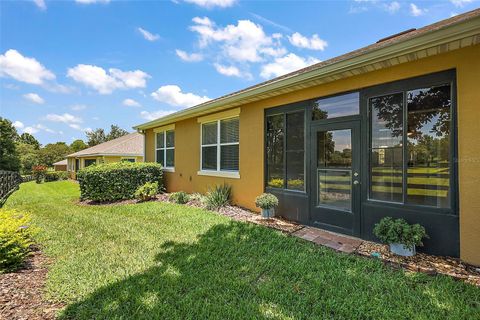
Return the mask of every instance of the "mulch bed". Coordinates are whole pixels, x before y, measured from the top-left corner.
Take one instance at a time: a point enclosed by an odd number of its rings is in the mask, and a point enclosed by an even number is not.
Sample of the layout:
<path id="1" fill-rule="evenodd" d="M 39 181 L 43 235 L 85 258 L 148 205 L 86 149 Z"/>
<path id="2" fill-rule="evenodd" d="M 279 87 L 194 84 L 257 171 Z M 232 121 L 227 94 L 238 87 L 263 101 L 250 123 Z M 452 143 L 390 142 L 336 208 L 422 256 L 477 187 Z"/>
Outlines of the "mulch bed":
<path id="1" fill-rule="evenodd" d="M 56 312 L 64 306 L 59 303 L 54 303 L 44 299 L 44 286 L 47 273 L 48 260 L 39 249 L 36 249 L 31 257 L 25 262 L 25 267 L 15 272 L 0 274 L 0 319 L 18 320 L 22 319 L 55 319 Z"/>
<path id="2" fill-rule="evenodd" d="M 390 252 L 388 246 L 368 241 L 364 241 L 357 250 L 356 253 L 363 256 L 382 259 L 387 264 L 405 269 L 410 271 L 421 272 L 431 275 L 442 274 L 450 276 L 454 278 L 480 287 L 480 268 L 469 265 L 456 258 L 429 255 L 424 253 L 418 253 L 412 257 L 404 257 L 396 255 Z"/>

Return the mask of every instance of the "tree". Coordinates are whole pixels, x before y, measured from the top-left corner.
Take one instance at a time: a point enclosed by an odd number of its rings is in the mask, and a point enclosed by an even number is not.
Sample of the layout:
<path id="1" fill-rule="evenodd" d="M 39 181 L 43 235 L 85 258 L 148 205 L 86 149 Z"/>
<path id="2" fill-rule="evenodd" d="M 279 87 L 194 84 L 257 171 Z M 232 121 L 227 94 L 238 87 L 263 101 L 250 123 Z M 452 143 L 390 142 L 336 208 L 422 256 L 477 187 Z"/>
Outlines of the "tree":
<path id="1" fill-rule="evenodd" d="M 33 167 L 39 164 L 39 150 L 35 148 L 35 146 L 31 144 L 21 142 L 17 142 L 17 149 L 19 154 L 21 166 L 21 174 L 30 174 Z"/>
<path id="2" fill-rule="evenodd" d="M 22 133 L 18 139 L 19 144 L 20 143 L 23 143 L 31 145 L 37 150 L 40 148 L 40 144 L 38 140 L 32 135 L 28 133 Z"/>
<path id="3" fill-rule="evenodd" d="M 23 143 L 31 145 L 36 149 L 39 149 L 41 145 L 37 139 L 31 134 L 25 132 L 20 135 L 17 141 L 19 143 Z"/>
<path id="4" fill-rule="evenodd" d="M 48 144 L 40 150 L 39 155 L 39 163 L 48 166 L 52 166 L 55 162 L 63 160 L 71 151 L 70 147 L 64 142 L 59 142 L 52 144 Z"/>
<path id="5" fill-rule="evenodd" d="M 74 152 L 77 152 L 87 148 L 88 147 L 84 142 L 84 141 L 80 139 L 76 139 L 78 140 L 74 140 L 70 145 L 70 149 Z"/>
<path id="6" fill-rule="evenodd" d="M 110 133 L 107 136 L 106 142 L 120 137 L 128 134 L 128 131 L 125 130 L 121 128 L 117 125 L 111 125 Z"/>
<path id="7" fill-rule="evenodd" d="M 17 171 L 20 169 L 20 160 L 16 146 L 15 142 L 18 138 L 18 134 L 15 128 L 9 120 L 4 118 L 0 117 L 0 170 Z"/>
<path id="8" fill-rule="evenodd" d="M 110 133 L 106 134 L 104 129 L 100 128 L 98 128 L 92 131 L 87 131 L 86 133 L 88 146 L 91 147 L 120 137 L 128 134 L 128 131 L 125 130 L 116 125 L 111 125 Z"/>
<path id="9" fill-rule="evenodd" d="M 106 141 L 106 137 L 104 129 L 100 128 L 98 128 L 96 129 L 91 131 L 87 131 L 86 133 L 87 139 L 87 143 L 89 147 L 91 147 L 102 143 Z"/>

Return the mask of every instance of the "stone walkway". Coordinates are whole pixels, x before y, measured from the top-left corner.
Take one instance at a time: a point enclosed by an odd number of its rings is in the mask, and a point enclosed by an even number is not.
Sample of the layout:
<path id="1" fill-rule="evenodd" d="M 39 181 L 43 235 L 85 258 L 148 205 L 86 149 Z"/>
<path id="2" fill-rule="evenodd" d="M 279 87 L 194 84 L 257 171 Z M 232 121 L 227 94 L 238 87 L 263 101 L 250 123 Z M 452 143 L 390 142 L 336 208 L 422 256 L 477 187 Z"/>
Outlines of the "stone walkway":
<path id="1" fill-rule="evenodd" d="M 311 242 L 331 248 L 338 251 L 348 253 L 352 253 L 356 251 L 360 246 L 363 242 L 363 240 L 357 238 L 346 236 L 312 227 L 305 227 L 301 229 L 292 233 L 292 235 Z"/>

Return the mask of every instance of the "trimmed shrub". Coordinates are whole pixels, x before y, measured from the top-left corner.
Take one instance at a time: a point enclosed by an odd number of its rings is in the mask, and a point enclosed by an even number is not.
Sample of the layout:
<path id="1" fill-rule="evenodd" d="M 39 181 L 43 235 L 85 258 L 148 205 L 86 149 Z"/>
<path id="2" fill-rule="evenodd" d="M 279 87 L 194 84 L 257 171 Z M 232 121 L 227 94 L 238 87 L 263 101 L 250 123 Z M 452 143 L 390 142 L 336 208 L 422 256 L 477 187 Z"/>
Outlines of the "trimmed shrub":
<path id="1" fill-rule="evenodd" d="M 45 182 L 49 182 L 62 180 L 66 180 L 68 179 L 68 175 L 67 172 L 61 171 L 54 171 L 52 172 L 47 172 L 45 176 Z"/>
<path id="2" fill-rule="evenodd" d="M 182 191 L 179 192 L 175 192 L 169 195 L 169 201 L 174 202 L 180 204 L 186 204 L 189 200 L 190 197 L 189 196 L 186 192 Z"/>
<path id="3" fill-rule="evenodd" d="M 275 195 L 268 193 L 263 193 L 263 194 L 257 197 L 256 196 L 255 202 L 256 206 L 262 209 L 270 209 L 276 207 L 279 203 L 278 199 Z"/>
<path id="4" fill-rule="evenodd" d="M 102 202 L 129 199 L 133 199 L 138 188 L 148 182 L 157 182 L 159 191 L 163 190 L 163 173 L 161 165 L 156 163 L 142 163 L 119 162 L 115 163 L 103 164 L 88 167 L 78 171 L 77 178 L 80 186 L 81 200 L 90 200 Z"/>
<path id="5" fill-rule="evenodd" d="M 230 204 L 231 190 L 231 186 L 225 184 L 222 185 L 217 185 L 206 194 L 205 199 L 205 205 L 207 209 L 211 210 L 215 210 Z"/>
<path id="6" fill-rule="evenodd" d="M 21 265 L 26 257 L 30 254 L 32 243 L 33 245 L 33 237 L 37 232 L 37 228 L 30 226 L 30 218 L 28 214 L 13 210 L 6 210 L 2 209 L 0 212 L 0 272 L 13 270 Z"/>
<path id="7" fill-rule="evenodd" d="M 135 194 L 135 198 L 141 201 L 147 201 L 153 199 L 158 193 L 158 182 L 148 182 L 141 186 L 136 190 Z"/>
<path id="8" fill-rule="evenodd" d="M 415 246 L 423 246 L 422 238 L 429 238 L 424 227 L 418 224 L 409 224 L 403 219 L 394 219 L 390 217 L 386 217 L 381 219 L 379 223 L 375 224 L 373 232 L 381 242 L 388 244 L 395 243 L 403 244 L 407 248 L 411 249 Z"/>
<path id="9" fill-rule="evenodd" d="M 33 167 L 33 175 L 35 179 L 36 183 L 40 183 L 44 182 L 47 171 L 47 167 L 45 166 L 39 165 Z"/>

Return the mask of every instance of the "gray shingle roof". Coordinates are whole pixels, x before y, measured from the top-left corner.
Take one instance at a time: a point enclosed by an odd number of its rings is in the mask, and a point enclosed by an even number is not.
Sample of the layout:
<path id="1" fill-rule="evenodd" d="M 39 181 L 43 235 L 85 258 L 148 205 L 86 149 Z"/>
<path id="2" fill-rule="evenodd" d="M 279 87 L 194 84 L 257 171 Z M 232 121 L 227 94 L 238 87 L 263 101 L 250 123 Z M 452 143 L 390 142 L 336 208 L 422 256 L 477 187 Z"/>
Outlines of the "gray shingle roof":
<path id="1" fill-rule="evenodd" d="M 134 156 L 143 155 L 144 147 L 144 142 L 143 135 L 138 133 L 134 132 L 118 138 L 77 152 L 69 155 L 66 157 L 77 157 L 93 155 L 113 155 L 130 156 Z"/>
<path id="2" fill-rule="evenodd" d="M 67 165 L 67 159 L 66 159 L 53 163 L 53 165 Z"/>

